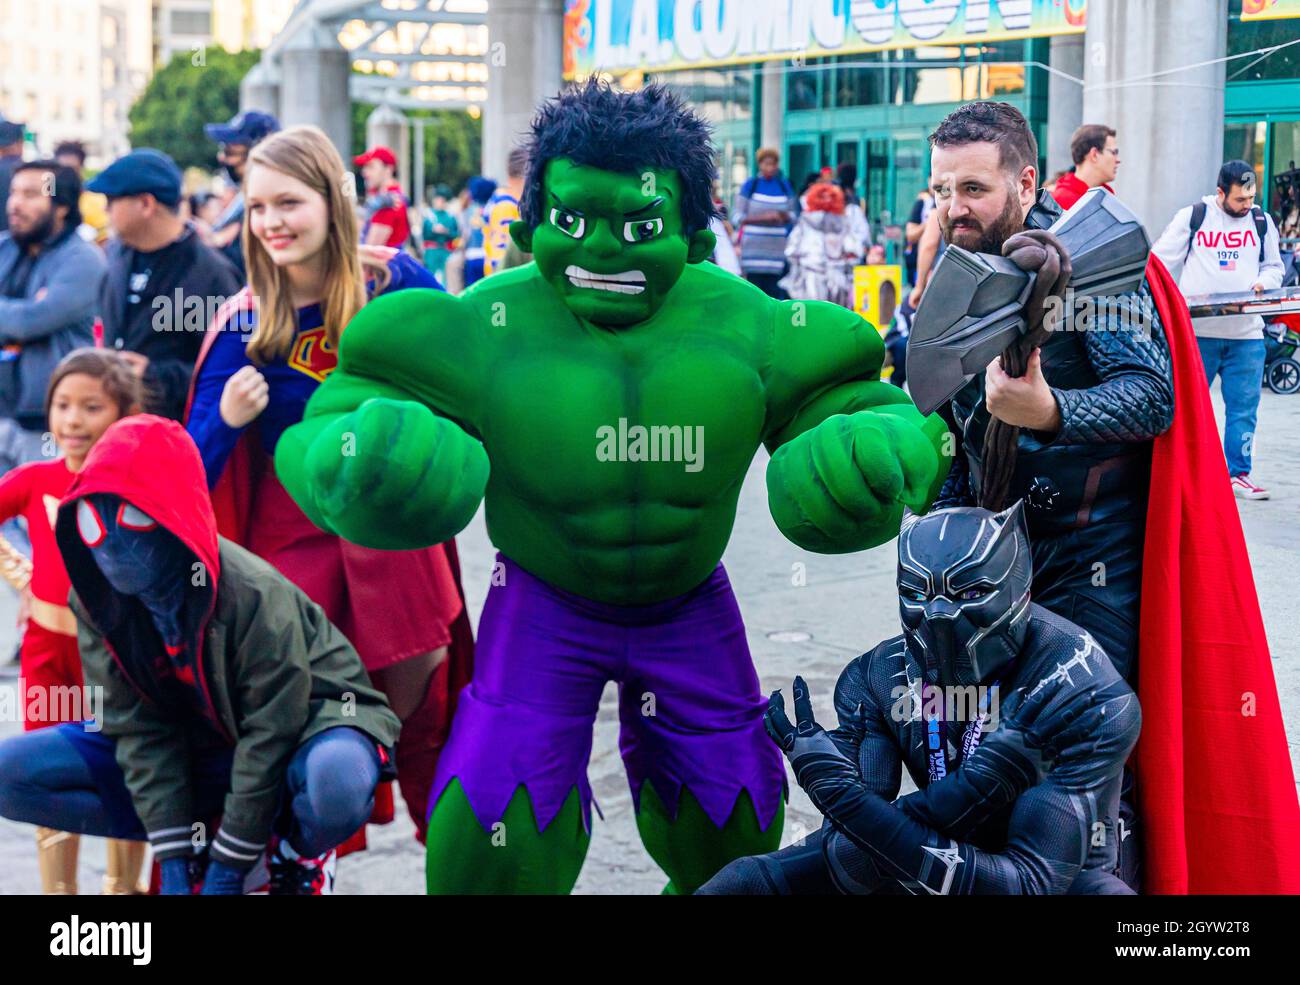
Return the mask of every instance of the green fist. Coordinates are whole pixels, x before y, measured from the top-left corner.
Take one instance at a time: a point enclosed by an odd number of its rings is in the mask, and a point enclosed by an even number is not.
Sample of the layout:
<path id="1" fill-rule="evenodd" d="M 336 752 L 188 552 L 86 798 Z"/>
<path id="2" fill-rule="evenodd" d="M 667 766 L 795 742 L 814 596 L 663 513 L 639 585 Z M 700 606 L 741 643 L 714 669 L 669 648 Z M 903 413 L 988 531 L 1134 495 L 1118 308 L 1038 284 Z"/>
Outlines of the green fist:
<path id="1" fill-rule="evenodd" d="M 947 467 L 940 449 L 944 429 L 940 421 L 924 418 L 909 403 L 832 416 L 787 442 L 773 454 L 767 472 L 770 511 L 779 529 L 796 545 L 820 553 L 848 553 L 880 545 L 897 535 L 905 506 L 923 513 L 932 502 Z"/>
<path id="2" fill-rule="evenodd" d="M 428 546 L 449 540 L 469 523 L 482 500 L 489 473 L 488 457 L 481 444 L 452 421 L 435 415 L 429 408 L 416 402 L 373 398 L 349 413 L 308 419 L 286 431 L 276 449 L 276 473 L 313 522 L 323 529 L 366 547 L 395 550 Z"/>

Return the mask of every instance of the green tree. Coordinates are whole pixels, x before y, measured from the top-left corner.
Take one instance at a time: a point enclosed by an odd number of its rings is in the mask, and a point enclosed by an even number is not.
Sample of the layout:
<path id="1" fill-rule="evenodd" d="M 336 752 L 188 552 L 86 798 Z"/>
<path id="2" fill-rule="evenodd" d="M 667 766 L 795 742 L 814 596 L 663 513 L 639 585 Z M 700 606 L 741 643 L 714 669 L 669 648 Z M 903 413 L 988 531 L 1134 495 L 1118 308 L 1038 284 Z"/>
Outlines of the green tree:
<path id="1" fill-rule="evenodd" d="M 231 53 L 215 46 L 191 53 L 177 53 L 167 65 L 158 70 L 129 111 L 133 147 L 153 147 L 170 155 L 182 169 L 193 167 L 212 169 L 215 165 L 216 145 L 203 133 L 205 123 L 227 121 L 239 110 L 239 83 L 261 56 L 256 50 Z"/>
<path id="2" fill-rule="evenodd" d="M 449 185 L 455 193 L 459 191 L 470 177 L 481 173 L 482 121 L 461 110 L 423 109 L 402 110 L 408 118 L 422 118 L 427 121 L 424 126 L 425 144 L 425 186 L 429 187 L 441 183 Z M 358 154 L 366 147 L 366 121 L 376 107 L 372 104 L 352 103 L 352 145 Z M 504 172 L 504 161 L 500 169 Z"/>

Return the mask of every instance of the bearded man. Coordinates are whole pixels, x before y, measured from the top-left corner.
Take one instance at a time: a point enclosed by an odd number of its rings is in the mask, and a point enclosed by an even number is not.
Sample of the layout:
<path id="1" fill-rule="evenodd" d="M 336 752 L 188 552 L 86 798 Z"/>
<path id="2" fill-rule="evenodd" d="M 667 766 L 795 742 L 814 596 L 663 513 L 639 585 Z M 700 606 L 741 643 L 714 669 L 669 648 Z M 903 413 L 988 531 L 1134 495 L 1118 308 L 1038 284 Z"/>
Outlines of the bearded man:
<path id="1" fill-rule="evenodd" d="M 1021 429 L 1009 499 L 1024 499 L 1034 555 L 1034 601 L 1083 627 L 1099 641 L 1122 675 L 1131 680 L 1137 641 L 1142 554 L 1153 440 L 1170 426 L 1175 410 L 1168 344 L 1146 282 L 1137 292 L 1108 300 L 1086 324 L 1071 318 L 1031 355 L 1024 377 L 1008 376 L 997 357 L 956 394 L 947 412 L 962 444 L 936 506 L 975 505 L 984 464 L 984 437 L 992 417 Z M 1063 213 L 1049 194 L 1037 190 L 1038 145 L 1021 112 L 1006 103 L 970 103 L 948 116 L 931 135 L 933 184 L 944 241 L 974 252 L 1001 255 L 1005 241 L 1023 229 L 1046 229 Z"/>
<path id="2" fill-rule="evenodd" d="M 101 251 L 79 237 L 81 182 L 75 170 L 49 160 L 24 163 L 14 171 L 6 205 L 8 233 L 0 233 L 0 472 L 42 457 L 46 431 L 45 397 L 49 374 L 62 357 L 76 347 L 92 345 L 92 326 L 107 265 Z M 26 544 L 21 535 L 17 546 Z"/>

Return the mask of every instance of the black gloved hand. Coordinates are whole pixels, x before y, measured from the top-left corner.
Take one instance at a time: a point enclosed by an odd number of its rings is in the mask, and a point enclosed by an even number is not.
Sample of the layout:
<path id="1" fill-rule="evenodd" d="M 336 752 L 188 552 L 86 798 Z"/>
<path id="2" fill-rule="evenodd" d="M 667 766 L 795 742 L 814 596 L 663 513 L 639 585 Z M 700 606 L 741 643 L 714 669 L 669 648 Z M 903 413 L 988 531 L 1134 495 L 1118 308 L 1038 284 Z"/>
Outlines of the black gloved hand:
<path id="1" fill-rule="evenodd" d="M 1038 692 L 1022 689 L 1008 696 L 997 728 L 985 732 L 979 745 L 966 764 L 966 768 L 977 772 L 996 773 L 1021 793 L 1043 781 L 1062 751 L 1075 741 L 1076 724 L 1092 706 L 1089 693 L 1043 689 Z"/>
<path id="2" fill-rule="evenodd" d="M 815 806 L 825 814 L 831 814 L 835 797 L 843 788 L 861 783 L 856 766 L 831 739 L 829 735 L 814 719 L 807 687 L 802 677 L 794 678 L 794 702 L 796 723 L 792 725 L 787 716 L 783 697 L 780 691 L 772 692 L 764 720 L 766 731 L 781 748 L 795 773 L 796 780 L 809 796 Z"/>
<path id="3" fill-rule="evenodd" d="M 1014 722 L 1004 720 L 993 730 L 984 734 L 977 748 L 962 766 L 970 774 L 990 777 L 994 775 L 1010 785 L 1016 796 L 1041 783 L 1051 769 L 1054 757 L 1050 751 L 1038 742 L 1032 734 L 1022 729 Z"/>

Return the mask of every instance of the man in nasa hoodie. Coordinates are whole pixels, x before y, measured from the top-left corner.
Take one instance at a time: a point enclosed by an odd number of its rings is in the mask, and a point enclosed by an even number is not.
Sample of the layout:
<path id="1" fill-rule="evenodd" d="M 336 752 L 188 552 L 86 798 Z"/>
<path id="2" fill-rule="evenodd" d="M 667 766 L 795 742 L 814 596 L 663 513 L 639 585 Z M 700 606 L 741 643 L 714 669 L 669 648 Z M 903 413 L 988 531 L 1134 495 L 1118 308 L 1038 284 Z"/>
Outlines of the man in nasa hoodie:
<path id="1" fill-rule="evenodd" d="M 1152 249 L 1177 280 L 1183 295 L 1273 290 L 1281 286 L 1284 268 L 1279 253 L 1279 233 L 1271 217 L 1255 204 L 1256 178 L 1252 165 L 1240 160 L 1226 162 L 1219 171 L 1217 192 L 1177 212 Z M 1262 318 L 1253 314 L 1192 319 L 1209 386 L 1219 375 L 1225 406 L 1224 451 L 1235 496 L 1246 499 L 1268 499 L 1269 493 L 1251 480 L 1251 458 L 1265 356 Z"/>

